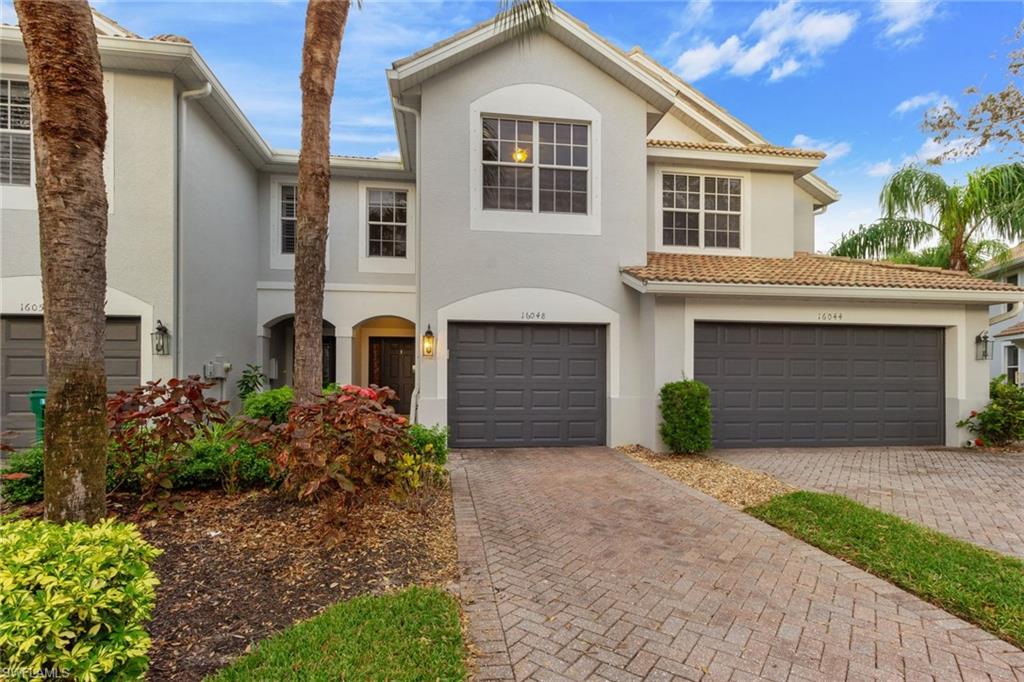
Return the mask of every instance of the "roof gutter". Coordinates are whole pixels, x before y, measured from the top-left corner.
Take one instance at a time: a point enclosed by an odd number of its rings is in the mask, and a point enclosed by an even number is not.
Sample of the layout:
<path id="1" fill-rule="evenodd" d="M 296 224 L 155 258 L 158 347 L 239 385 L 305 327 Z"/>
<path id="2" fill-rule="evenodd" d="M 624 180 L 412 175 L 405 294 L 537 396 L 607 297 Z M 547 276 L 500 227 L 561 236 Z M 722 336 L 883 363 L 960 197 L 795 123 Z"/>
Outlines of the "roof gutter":
<path id="1" fill-rule="evenodd" d="M 914 303 L 928 302 L 943 303 L 966 303 L 987 304 L 1012 303 L 1022 305 L 1019 293 L 1014 292 L 931 289 L 917 289 L 898 287 L 868 287 L 801 285 L 770 285 L 692 282 L 644 281 L 623 271 L 620 277 L 624 284 L 644 294 L 703 296 L 729 296 L 752 297 L 839 299 L 886 301 Z"/>

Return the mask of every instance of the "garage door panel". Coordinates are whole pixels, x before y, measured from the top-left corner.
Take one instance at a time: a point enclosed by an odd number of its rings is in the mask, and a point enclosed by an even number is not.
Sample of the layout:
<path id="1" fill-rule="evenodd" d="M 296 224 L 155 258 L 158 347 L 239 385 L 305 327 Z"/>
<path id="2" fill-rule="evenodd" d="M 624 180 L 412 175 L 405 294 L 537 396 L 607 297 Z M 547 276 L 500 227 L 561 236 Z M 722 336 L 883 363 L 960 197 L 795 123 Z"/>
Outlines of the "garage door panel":
<path id="1" fill-rule="evenodd" d="M 449 331 L 449 422 L 451 429 L 451 444 L 455 447 L 512 447 L 536 445 L 603 444 L 605 439 L 606 365 L 604 328 L 600 326 L 484 323 L 451 323 Z M 462 397 L 467 390 L 472 391 L 473 401 L 469 402 Z M 464 371 L 467 358 L 471 361 L 472 374 Z"/>
<path id="2" fill-rule="evenodd" d="M 792 444 L 931 444 L 943 442 L 943 333 L 938 329 L 697 322 L 695 326 L 694 376 L 711 387 L 716 447 L 749 447 Z"/>
<path id="3" fill-rule="evenodd" d="M 3 341 L 0 345 L 0 430 L 13 431 L 12 444 L 17 447 L 31 446 L 35 436 L 35 418 L 31 411 L 28 395 L 31 390 L 46 387 L 44 336 L 43 318 L 39 316 L 10 316 L 0 318 L 0 332 Z M 107 318 L 104 346 L 105 366 L 108 393 L 131 389 L 139 385 L 141 373 L 141 332 L 138 318 Z"/>

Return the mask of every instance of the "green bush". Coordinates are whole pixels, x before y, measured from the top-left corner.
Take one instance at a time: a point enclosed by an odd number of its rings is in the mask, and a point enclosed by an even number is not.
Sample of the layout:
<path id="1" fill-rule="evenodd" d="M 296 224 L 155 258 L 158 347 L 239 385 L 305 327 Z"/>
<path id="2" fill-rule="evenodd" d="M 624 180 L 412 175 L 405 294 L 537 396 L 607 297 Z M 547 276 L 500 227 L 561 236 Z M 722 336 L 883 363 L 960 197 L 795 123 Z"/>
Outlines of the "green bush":
<path id="1" fill-rule="evenodd" d="M 429 427 L 419 424 L 413 424 L 409 427 L 407 435 L 410 443 L 419 455 L 428 460 L 443 466 L 447 461 L 449 449 L 448 444 L 449 429 L 444 426 Z"/>
<path id="2" fill-rule="evenodd" d="M 212 428 L 188 444 L 188 450 L 174 478 L 174 487 L 180 489 L 204 489 L 220 487 L 230 491 L 271 486 L 276 482 L 272 475 L 268 447 L 251 444 L 233 434 L 229 426 L 222 426 Z"/>
<path id="3" fill-rule="evenodd" d="M 674 453 L 698 453 L 710 449 L 712 440 L 711 421 L 710 391 L 707 385 L 695 380 L 685 380 L 665 384 L 660 391 L 660 408 L 662 419 L 660 434 L 663 440 Z"/>
<path id="4" fill-rule="evenodd" d="M 976 445 L 1004 445 L 1024 440 L 1024 388 L 1007 381 L 1005 374 L 990 380 L 990 403 L 980 411 L 972 411 L 968 418 L 960 421 L 957 425 L 962 428 L 966 428 L 977 437 Z"/>
<path id="5" fill-rule="evenodd" d="M 287 386 L 251 394 L 246 399 L 244 403 L 244 414 L 253 419 L 268 419 L 275 424 L 282 424 L 288 421 L 288 414 L 294 402 L 294 393 L 291 387 Z"/>
<path id="6" fill-rule="evenodd" d="M 0 499 L 7 503 L 18 505 L 29 504 L 43 499 L 43 446 L 39 444 L 28 449 L 11 453 L 5 465 L 0 471 L 0 475 L 27 474 L 26 478 L 0 478 Z"/>
<path id="7" fill-rule="evenodd" d="M 6 669 L 23 669 L 40 677 L 58 676 L 82 681 L 142 679 L 147 668 L 150 639 L 144 628 L 152 613 L 158 581 L 148 566 L 161 551 L 144 542 L 136 527 L 107 520 L 93 526 L 76 523 L 61 526 L 38 520 L 9 521 L 0 528 L 0 660 Z"/>

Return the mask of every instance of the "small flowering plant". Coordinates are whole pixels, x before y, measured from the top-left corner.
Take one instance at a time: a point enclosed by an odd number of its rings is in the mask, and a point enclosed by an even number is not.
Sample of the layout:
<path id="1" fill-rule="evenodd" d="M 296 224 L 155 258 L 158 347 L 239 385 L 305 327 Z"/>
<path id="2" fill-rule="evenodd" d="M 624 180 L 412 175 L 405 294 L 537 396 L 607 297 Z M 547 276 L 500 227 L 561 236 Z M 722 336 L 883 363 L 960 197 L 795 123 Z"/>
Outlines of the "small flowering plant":
<path id="1" fill-rule="evenodd" d="M 968 417 L 958 422 L 958 426 L 966 429 L 974 436 L 973 445 L 980 447 L 991 445 L 998 446 L 1024 441 L 1024 388 L 1014 383 L 1008 382 L 1005 376 L 998 376 L 990 382 L 990 401 L 984 409 L 971 411 Z"/>
<path id="2" fill-rule="evenodd" d="M 271 443 L 274 449 L 276 466 L 283 475 L 283 488 L 301 500 L 335 499 L 340 509 L 352 504 L 369 488 L 393 484 L 401 460 L 409 451 L 407 437 L 407 420 L 394 412 L 389 404 L 396 399 L 396 393 L 388 388 L 343 385 L 330 387 L 323 396 L 309 402 L 296 404 L 290 412 L 286 423 L 277 425 L 261 422 L 253 443 Z"/>

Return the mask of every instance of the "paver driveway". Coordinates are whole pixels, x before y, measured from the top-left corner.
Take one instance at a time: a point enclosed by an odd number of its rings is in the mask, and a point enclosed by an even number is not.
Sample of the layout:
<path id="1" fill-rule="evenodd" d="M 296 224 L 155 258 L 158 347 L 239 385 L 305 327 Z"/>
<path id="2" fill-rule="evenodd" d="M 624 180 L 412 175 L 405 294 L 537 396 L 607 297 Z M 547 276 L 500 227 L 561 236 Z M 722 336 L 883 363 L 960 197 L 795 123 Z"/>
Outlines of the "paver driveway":
<path id="1" fill-rule="evenodd" d="M 702 679 L 711 680 L 1024 679 L 1023 652 L 900 590 L 606 448 L 463 451 L 452 456 L 452 475 L 464 602 L 470 619 L 470 636 L 478 652 L 479 679 Z"/>
<path id="2" fill-rule="evenodd" d="M 801 449 L 715 451 L 712 456 L 744 467 L 762 470 L 801 488 L 839 493 L 861 502 L 968 541 L 1006 553 L 1024 557 L 1024 454 L 992 454 L 973 451 L 917 448 L 839 448 L 829 449 L 807 448 Z"/>

